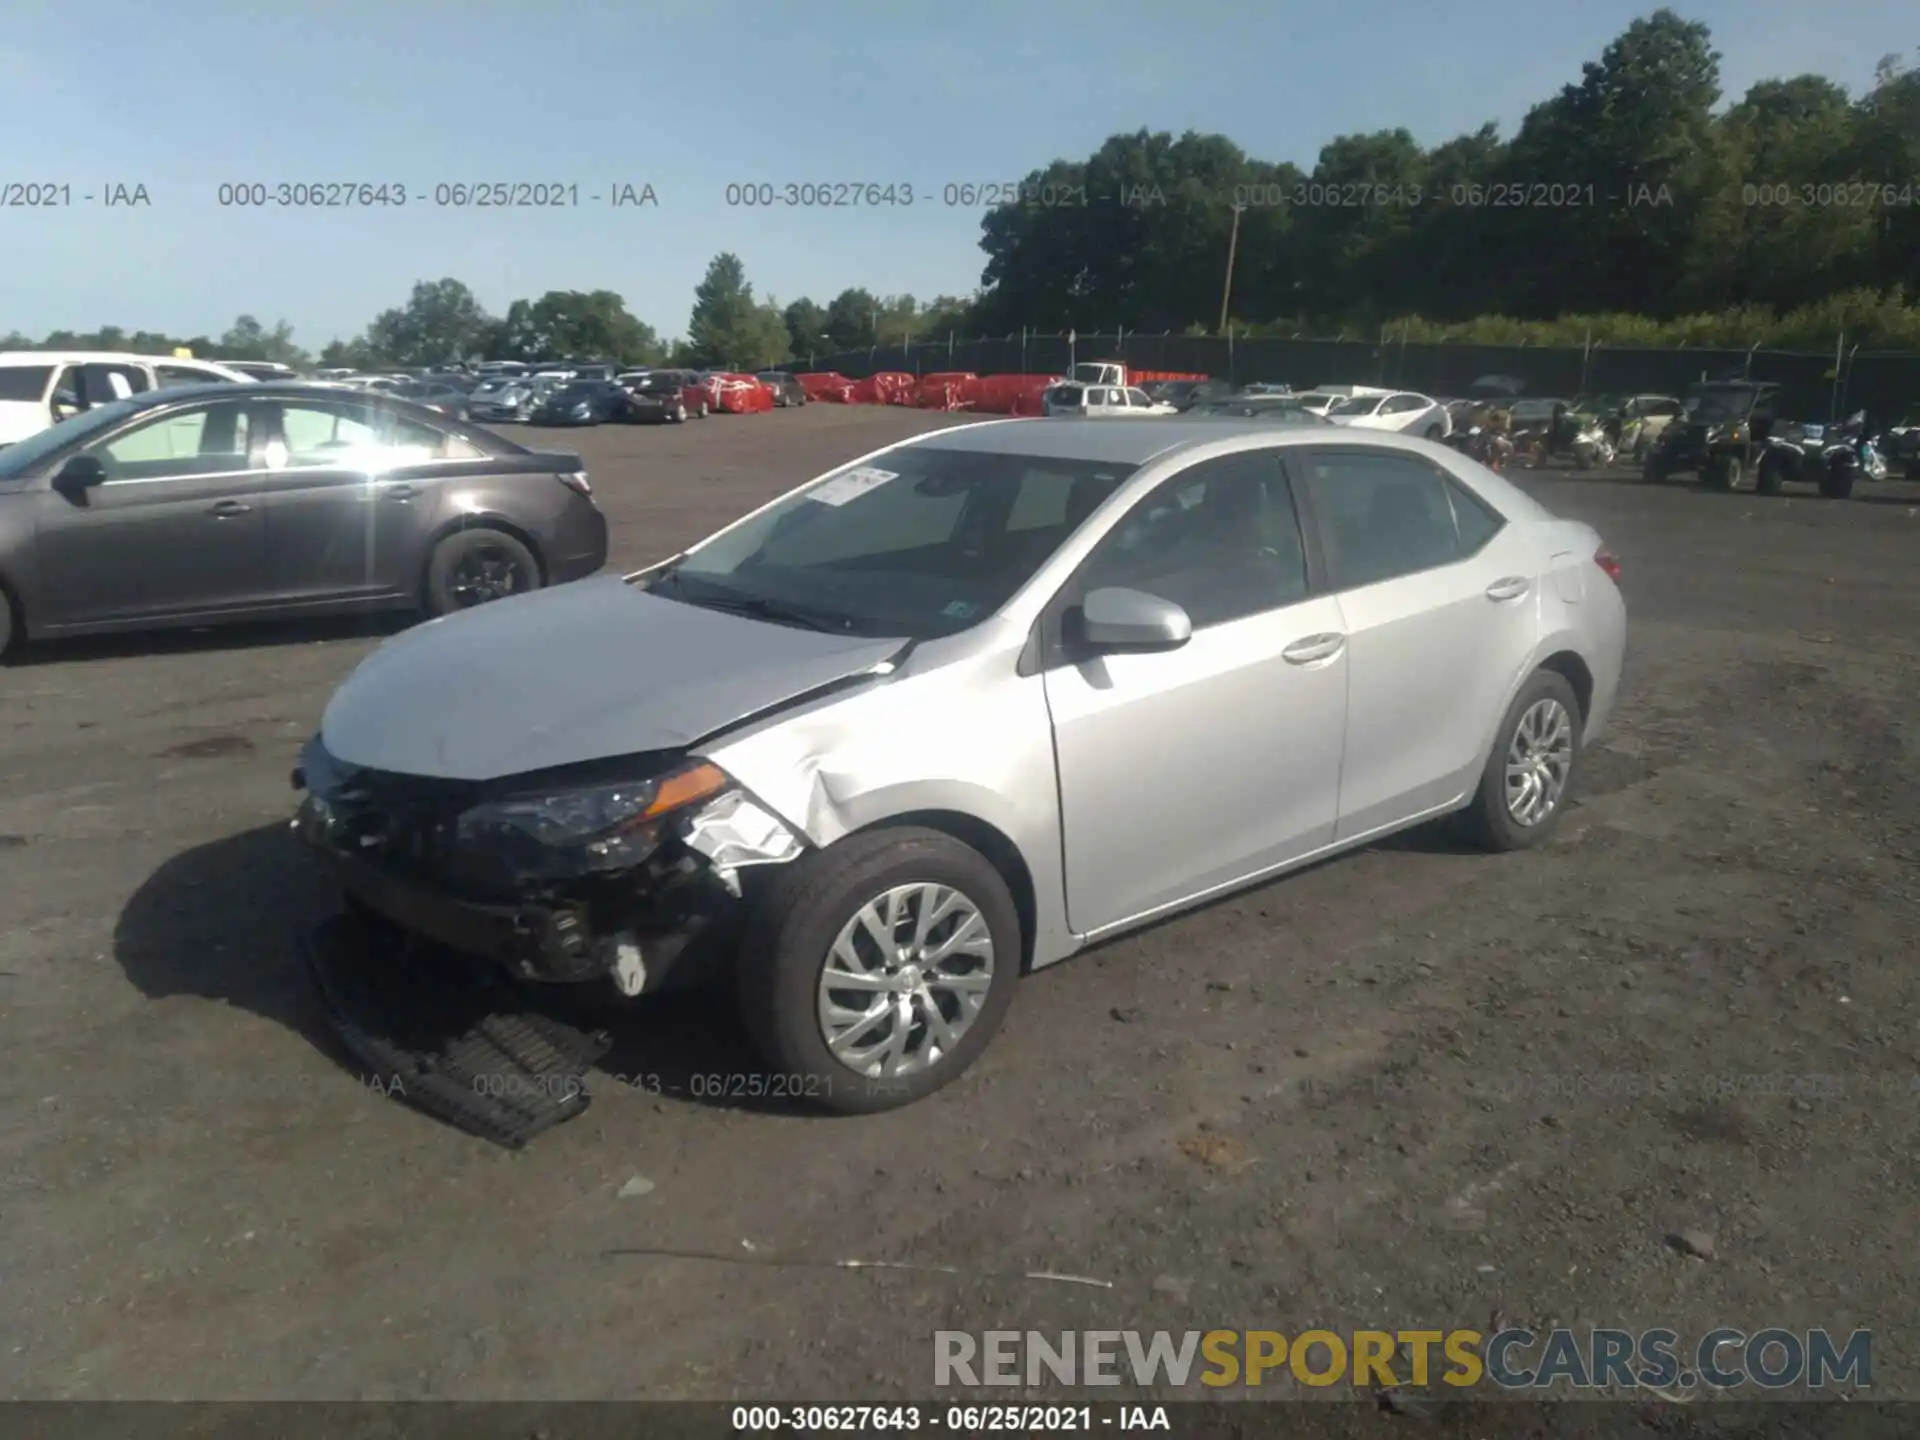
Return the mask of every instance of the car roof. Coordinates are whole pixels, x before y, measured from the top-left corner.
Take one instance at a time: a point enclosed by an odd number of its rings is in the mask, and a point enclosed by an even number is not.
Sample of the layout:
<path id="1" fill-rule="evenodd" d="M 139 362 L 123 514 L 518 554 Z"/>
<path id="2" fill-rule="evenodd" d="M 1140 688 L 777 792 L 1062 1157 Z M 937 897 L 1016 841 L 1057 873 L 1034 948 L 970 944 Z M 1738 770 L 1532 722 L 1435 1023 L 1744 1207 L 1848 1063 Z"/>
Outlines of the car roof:
<path id="1" fill-rule="evenodd" d="M 1201 418 L 1144 416 L 1103 418 L 1054 417 L 999 420 L 928 432 L 903 443 L 950 450 L 1031 456 L 1139 466 L 1187 446 L 1220 441 L 1239 430 L 1278 445 L 1337 443 L 1413 450 L 1429 455 L 1436 446 L 1391 432 L 1355 431 L 1337 427 L 1279 427 L 1253 417 L 1236 427 L 1237 417 L 1212 416 Z"/>
<path id="2" fill-rule="evenodd" d="M 191 357 L 150 355 L 128 352 L 74 350 L 70 351 L 17 351 L 0 351 L 0 365 L 79 363 L 120 363 L 185 364 L 221 369 L 231 369 L 225 362 Z"/>

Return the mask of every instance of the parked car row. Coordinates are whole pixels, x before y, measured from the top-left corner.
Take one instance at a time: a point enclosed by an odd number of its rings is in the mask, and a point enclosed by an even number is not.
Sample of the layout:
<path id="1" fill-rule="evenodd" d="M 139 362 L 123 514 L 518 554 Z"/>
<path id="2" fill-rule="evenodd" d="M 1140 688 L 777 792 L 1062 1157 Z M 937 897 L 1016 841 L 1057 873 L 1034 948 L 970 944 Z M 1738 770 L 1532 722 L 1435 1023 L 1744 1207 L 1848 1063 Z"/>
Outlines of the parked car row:
<path id="1" fill-rule="evenodd" d="M 754 376 L 728 372 L 659 368 L 618 371 L 609 376 L 547 373 L 500 375 L 482 379 L 467 398 L 466 416 L 477 421 L 552 426 L 596 425 L 606 423 L 683 423 L 719 412 L 740 413 L 804 405 L 807 397 L 794 377 L 773 371 Z"/>

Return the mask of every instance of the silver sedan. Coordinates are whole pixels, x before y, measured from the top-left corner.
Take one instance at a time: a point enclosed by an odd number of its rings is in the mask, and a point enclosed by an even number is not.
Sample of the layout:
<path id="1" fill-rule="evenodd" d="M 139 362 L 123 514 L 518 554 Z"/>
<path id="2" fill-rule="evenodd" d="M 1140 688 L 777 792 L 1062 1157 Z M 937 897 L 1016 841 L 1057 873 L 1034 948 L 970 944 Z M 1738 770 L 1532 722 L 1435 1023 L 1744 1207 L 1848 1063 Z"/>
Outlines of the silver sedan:
<path id="1" fill-rule="evenodd" d="M 1559 518 L 1488 470 L 1442 446 L 1398 434 L 1211 420 L 998 421 L 939 431 L 875 453 L 806 484 L 648 572 L 558 587 L 438 621 L 390 641 L 338 690 L 304 759 L 300 832 L 338 868 L 361 913 L 524 979 L 583 981 L 631 997 L 696 978 L 730 984 L 767 1067 L 795 1093 L 843 1111 L 874 1111 L 923 1097 L 969 1068 L 997 1030 L 1022 974 L 1141 925 L 1411 826 L 1448 819 L 1495 851 L 1522 851 L 1551 837 L 1616 697 L 1626 633 L 1617 563 L 1588 526 Z"/>

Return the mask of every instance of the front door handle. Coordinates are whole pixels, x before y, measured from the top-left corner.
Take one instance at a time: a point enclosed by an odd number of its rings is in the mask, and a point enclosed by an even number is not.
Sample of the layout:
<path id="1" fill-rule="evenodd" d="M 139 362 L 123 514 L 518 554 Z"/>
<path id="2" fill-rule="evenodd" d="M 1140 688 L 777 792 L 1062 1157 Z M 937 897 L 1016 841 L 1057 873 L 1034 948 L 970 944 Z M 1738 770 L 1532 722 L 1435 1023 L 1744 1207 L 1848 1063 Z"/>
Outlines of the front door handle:
<path id="1" fill-rule="evenodd" d="M 1282 652 L 1282 656 L 1289 664 L 1306 665 L 1333 658 L 1341 652 L 1346 642 L 1346 636 L 1336 633 L 1324 633 L 1306 637 L 1286 647 Z"/>
<path id="2" fill-rule="evenodd" d="M 223 500 L 211 507 L 208 513 L 216 517 L 225 518 L 249 513 L 252 507 L 244 502 L 233 500 Z"/>
<path id="3" fill-rule="evenodd" d="M 1488 598 L 1497 602 L 1517 599 L 1526 595 L 1531 590 L 1531 583 L 1526 577 L 1510 576 L 1497 580 L 1488 586 L 1485 592 Z"/>
<path id="4" fill-rule="evenodd" d="M 413 485 L 401 484 L 386 488 L 383 493 L 387 499 L 405 500 L 413 498 L 418 492 Z"/>

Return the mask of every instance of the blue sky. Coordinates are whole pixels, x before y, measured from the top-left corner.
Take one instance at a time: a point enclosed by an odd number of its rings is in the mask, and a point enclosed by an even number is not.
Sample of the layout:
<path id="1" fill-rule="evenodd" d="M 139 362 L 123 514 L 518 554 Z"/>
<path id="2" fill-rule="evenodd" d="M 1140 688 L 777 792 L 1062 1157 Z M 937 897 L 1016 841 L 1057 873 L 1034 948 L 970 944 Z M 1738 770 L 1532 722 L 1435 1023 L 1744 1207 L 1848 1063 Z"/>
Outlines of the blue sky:
<path id="1" fill-rule="evenodd" d="M 826 300 L 849 284 L 884 293 L 969 293 L 980 280 L 979 212 L 942 204 L 947 184 L 1014 181 L 1056 157 L 1083 157 L 1116 130 L 1220 131 L 1259 157 L 1308 164 L 1334 134 L 1402 125 L 1429 144 L 1493 120 L 1510 129 L 1648 6 L 1601 0 L 1538 7 L 1386 0 L 1358 6 L 1222 0 L 965 0 L 739 0 L 731 5 L 645 0 L 280 0 L 185 0 L 177 5 L 10 0 L 0 35 L 0 182 L 71 183 L 73 209 L 0 210 L 0 333 L 118 325 L 182 334 L 219 332 L 240 312 L 290 321 L 306 346 L 354 333 L 423 278 L 460 277 L 494 310 L 548 289 L 613 289 L 664 336 L 684 334 L 693 288 L 716 251 L 740 253 L 759 295 Z M 1812 70 L 1862 89 L 1882 53 L 1913 50 L 1912 0 L 1706 0 L 1674 7 L 1712 25 L 1730 94 L 1765 76 Z M 582 208 L 484 214 L 412 202 L 403 210 L 239 211 L 217 204 L 221 182 L 398 182 L 427 197 L 440 182 L 577 182 Z M 729 183 L 910 182 L 921 197 L 911 210 L 757 211 L 726 204 Z M 617 183 L 652 184 L 659 205 L 619 211 L 584 200 Z M 106 210 L 78 198 L 114 183 L 146 185 L 151 207 Z"/>

